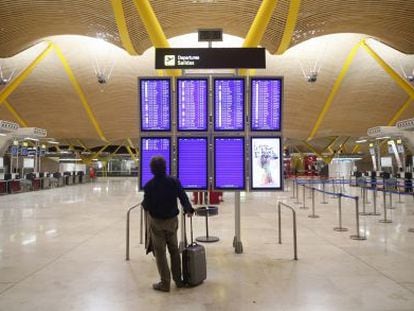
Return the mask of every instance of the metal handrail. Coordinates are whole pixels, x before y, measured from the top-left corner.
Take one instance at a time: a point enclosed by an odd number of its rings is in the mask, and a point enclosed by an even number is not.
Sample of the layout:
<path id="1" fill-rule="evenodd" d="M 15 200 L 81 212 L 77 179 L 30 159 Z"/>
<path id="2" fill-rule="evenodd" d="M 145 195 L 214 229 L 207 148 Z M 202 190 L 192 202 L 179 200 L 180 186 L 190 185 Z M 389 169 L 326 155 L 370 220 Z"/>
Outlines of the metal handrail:
<path id="1" fill-rule="evenodd" d="M 140 221 L 140 244 L 143 244 L 143 209 L 141 203 L 139 203 L 129 208 L 127 212 L 126 234 L 126 258 L 127 262 L 130 258 L 129 256 L 130 250 L 130 225 L 130 214 L 132 210 L 139 206 L 141 206 Z"/>
<path id="2" fill-rule="evenodd" d="M 279 244 L 282 244 L 281 222 L 281 206 L 287 207 L 288 208 L 292 211 L 293 219 L 293 229 L 294 249 L 294 260 L 298 260 L 297 251 L 297 233 L 296 216 L 296 212 L 294 208 L 286 204 L 279 201 L 278 204 L 278 234 Z"/>

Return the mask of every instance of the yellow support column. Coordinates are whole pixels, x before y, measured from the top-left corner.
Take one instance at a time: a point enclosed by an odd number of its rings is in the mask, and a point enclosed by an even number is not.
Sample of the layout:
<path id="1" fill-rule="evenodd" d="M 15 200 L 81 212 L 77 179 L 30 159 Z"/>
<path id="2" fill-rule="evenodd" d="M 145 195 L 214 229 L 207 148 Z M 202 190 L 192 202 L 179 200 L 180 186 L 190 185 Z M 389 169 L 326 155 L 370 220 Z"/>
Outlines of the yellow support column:
<path id="1" fill-rule="evenodd" d="M 48 45 L 39 56 L 37 56 L 33 62 L 27 67 L 16 77 L 9 83 L 6 86 L 1 92 L 0 90 L 0 103 L 7 99 L 10 94 L 23 82 L 26 80 L 26 79 L 41 61 L 51 52 L 53 48 L 53 44 L 49 41 Z"/>
<path id="2" fill-rule="evenodd" d="M 410 105 L 413 101 L 413 98 L 408 98 L 406 102 L 402 105 L 394 115 L 390 121 L 389 121 L 387 125 L 390 126 L 395 125 L 395 124 L 398 120 L 401 115 Z"/>
<path id="3" fill-rule="evenodd" d="M 275 53 L 276 54 L 281 54 L 286 51 L 289 47 L 292 39 L 293 33 L 295 29 L 298 15 L 301 4 L 301 0 L 291 0 L 290 3 L 289 10 L 287 18 L 283 35 L 279 46 Z"/>
<path id="4" fill-rule="evenodd" d="M 138 13 L 155 48 L 169 48 L 170 46 L 163 30 L 154 12 L 149 0 L 133 0 Z M 171 76 L 177 76 L 181 75 L 181 70 L 166 70 L 167 74 Z"/>
<path id="5" fill-rule="evenodd" d="M 247 34 L 242 46 L 243 48 L 252 47 L 257 47 L 260 43 L 267 28 L 268 24 L 275 9 L 277 5 L 278 0 L 264 0 L 260 6 L 258 11 Z M 250 75 L 254 73 L 254 70 L 242 69 L 239 72 L 240 75 Z"/>
<path id="6" fill-rule="evenodd" d="M 60 48 L 55 44 L 53 44 L 54 49 L 63 66 L 70 81 L 75 91 L 79 97 L 87 115 L 92 124 L 101 140 L 107 142 L 107 140 L 103 133 L 103 132 L 88 102 L 87 101 L 83 91 L 72 70 L 68 62 L 62 52 Z"/>
<path id="7" fill-rule="evenodd" d="M 112 7 L 114 14 L 115 19 L 120 37 L 122 45 L 125 49 L 130 55 L 138 55 L 132 43 L 127 26 L 125 18 L 124 10 L 123 9 L 122 0 L 111 0 Z"/>
<path id="8" fill-rule="evenodd" d="M 390 76 L 410 97 L 410 98 L 414 98 L 414 88 L 408 81 L 403 78 L 377 54 L 371 47 L 367 45 L 366 40 L 364 39 L 361 44 L 361 45 L 368 53 Z"/>
<path id="9" fill-rule="evenodd" d="M 5 106 L 18 122 L 18 123 L 24 127 L 28 127 L 27 123 L 17 112 L 8 102 L 7 100 L 3 100 L 5 101 L 3 102 Z"/>
<path id="10" fill-rule="evenodd" d="M 342 83 L 342 82 L 352 63 L 362 42 L 362 41 L 354 46 L 348 55 L 340 72 L 328 97 L 328 98 L 323 107 L 307 140 L 311 140 L 314 137 L 320 126 L 334 99 Z"/>

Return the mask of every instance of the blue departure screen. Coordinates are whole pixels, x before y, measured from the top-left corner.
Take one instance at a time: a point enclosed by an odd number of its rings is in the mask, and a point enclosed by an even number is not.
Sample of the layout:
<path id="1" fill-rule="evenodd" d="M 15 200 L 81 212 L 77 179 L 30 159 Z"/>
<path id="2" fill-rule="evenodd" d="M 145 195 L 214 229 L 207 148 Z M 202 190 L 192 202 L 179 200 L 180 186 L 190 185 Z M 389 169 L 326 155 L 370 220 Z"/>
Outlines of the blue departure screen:
<path id="1" fill-rule="evenodd" d="M 207 121 L 208 117 L 208 79 L 204 78 L 196 78 L 192 79 L 177 79 L 177 102 L 178 110 L 177 114 L 178 122 L 178 130 L 183 131 L 206 131 L 208 125 Z"/>
<path id="2" fill-rule="evenodd" d="M 259 131 L 281 131 L 281 114 L 282 92 L 282 82 L 281 78 L 251 78 L 251 129 Z"/>
<path id="3" fill-rule="evenodd" d="M 167 165 L 167 174 L 170 174 L 170 144 L 170 138 L 141 138 L 141 160 L 140 189 L 153 177 L 150 168 L 150 161 L 153 156 L 163 156 L 166 161 Z"/>
<path id="4" fill-rule="evenodd" d="M 244 131 L 244 86 L 245 80 L 241 78 L 232 78 L 230 79 L 214 79 L 214 129 L 217 131 Z"/>
<path id="5" fill-rule="evenodd" d="M 140 79 L 140 100 L 141 122 L 141 129 L 144 131 L 169 131 L 171 128 L 170 119 L 171 111 L 171 84 L 170 79 L 157 79 Z"/>
<path id="6" fill-rule="evenodd" d="M 178 138 L 178 166 L 177 175 L 184 189 L 200 189 L 204 190 L 208 189 L 208 147 L 207 138 Z"/>
<path id="7" fill-rule="evenodd" d="M 214 141 L 215 173 L 215 189 L 243 189 L 245 188 L 244 147 L 244 138 L 218 138 L 216 137 Z"/>

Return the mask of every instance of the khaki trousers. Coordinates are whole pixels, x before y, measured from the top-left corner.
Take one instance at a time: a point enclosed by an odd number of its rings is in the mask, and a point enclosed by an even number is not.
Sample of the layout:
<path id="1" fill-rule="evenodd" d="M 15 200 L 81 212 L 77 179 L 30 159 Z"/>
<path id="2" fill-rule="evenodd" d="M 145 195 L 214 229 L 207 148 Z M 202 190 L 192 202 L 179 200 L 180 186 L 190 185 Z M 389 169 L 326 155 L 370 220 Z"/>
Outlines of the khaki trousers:
<path id="1" fill-rule="evenodd" d="M 178 222 L 178 217 L 174 217 L 169 219 L 161 219 L 151 218 L 151 237 L 158 270 L 162 283 L 169 285 L 171 281 L 171 277 L 166 254 L 166 247 L 167 247 L 170 255 L 171 267 L 171 271 L 174 281 L 177 282 L 181 281 L 181 261 L 179 252 L 177 236 Z"/>

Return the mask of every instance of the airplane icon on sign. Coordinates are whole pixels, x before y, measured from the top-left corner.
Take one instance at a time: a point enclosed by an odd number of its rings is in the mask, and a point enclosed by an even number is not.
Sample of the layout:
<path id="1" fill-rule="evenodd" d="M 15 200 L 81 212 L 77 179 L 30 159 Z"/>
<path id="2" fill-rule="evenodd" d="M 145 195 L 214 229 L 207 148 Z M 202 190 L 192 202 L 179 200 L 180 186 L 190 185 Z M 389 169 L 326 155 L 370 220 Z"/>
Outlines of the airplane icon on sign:
<path id="1" fill-rule="evenodd" d="M 164 58 L 164 65 L 167 66 L 175 66 L 176 62 L 175 61 L 175 55 L 165 55 Z"/>

